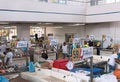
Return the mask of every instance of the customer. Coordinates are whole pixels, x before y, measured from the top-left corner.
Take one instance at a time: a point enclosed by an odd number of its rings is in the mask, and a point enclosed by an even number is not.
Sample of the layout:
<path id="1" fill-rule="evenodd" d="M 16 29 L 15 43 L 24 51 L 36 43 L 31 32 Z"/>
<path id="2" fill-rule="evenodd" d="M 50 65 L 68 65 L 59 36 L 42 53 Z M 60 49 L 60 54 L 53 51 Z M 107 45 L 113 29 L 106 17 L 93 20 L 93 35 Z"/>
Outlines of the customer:
<path id="1" fill-rule="evenodd" d="M 116 65 L 115 59 L 118 58 L 117 52 L 118 54 L 118 48 L 117 48 L 115 49 L 114 50 L 114 51 L 112 55 L 111 54 L 110 58 L 108 62 L 109 68 L 109 72 L 113 72 L 115 69 L 115 63 Z"/>
<path id="2" fill-rule="evenodd" d="M 89 47 L 88 42 L 86 41 L 84 41 L 84 46 L 83 47 L 85 48 Z"/>
<path id="3" fill-rule="evenodd" d="M 66 42 L 64 42 L 62 46 L 62 50 L 63 58 L 64 59 L 67 57 L 68 53 L 68 45 L 67 47 Z"/>
<path id="4" fill-rule="evenodd" d="M 97 55 L 100 55 L 101 43 L 102 42 L 98 41 L 96 47 Z"/>
<path id="5" fill-rule="evenodd" d="M 13 54 L 11 49 L 10 48 L 6 48 L 6 54 L 4 60 L 5 65 L 12 65 L 13 59 L 12 61 L 13 57 Z"/>

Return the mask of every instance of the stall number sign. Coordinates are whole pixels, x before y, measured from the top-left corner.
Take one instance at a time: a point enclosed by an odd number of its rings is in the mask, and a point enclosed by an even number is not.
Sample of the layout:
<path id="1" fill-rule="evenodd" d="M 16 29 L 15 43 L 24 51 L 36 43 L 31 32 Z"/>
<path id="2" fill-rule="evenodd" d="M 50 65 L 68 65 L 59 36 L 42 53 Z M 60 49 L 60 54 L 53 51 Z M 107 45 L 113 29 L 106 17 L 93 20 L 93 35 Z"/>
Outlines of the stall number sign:
<path id="1" fill-rule="evenodd" d="M 84 58 L 82 59 L 92 57 L 93 53 L 93 47 L 88 47 L 90 48 L 82 48 L 81 51 L 81 56 Z"/>
<path id="2" fill-rule="evenodd" d="M 18 41 L 17 44 L 17 48 L 20 48 L 27 47 L 27 41 Z"/>

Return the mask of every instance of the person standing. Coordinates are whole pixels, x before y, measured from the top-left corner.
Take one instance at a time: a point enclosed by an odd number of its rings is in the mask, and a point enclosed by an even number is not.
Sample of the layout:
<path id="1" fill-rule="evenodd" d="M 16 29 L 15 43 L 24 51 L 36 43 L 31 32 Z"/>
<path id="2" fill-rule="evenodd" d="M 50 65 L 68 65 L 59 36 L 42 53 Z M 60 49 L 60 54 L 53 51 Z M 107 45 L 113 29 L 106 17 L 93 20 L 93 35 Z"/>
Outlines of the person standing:
<path id="1" fill-rule="evenodd" d="M 4 61 L 5 65 L 12 65 L 13 61 L 13 54 L 11 49 L 10 48 L 6 48 L 6 52 L 7 52 L 5 56 Z"/>
<path id="2" fill-rule="evenodd" d="M 100 55 L 101 43 L 102 42 L 98 41 L 96 47 L 97 55 Z"/>
<path id="3" fill-rule="evenodd" d="M 54 51 L 56 54 L 56 59 L 58 59 L 58 46 L 56 45 L 54 45 Z"/>
<path id="4" fill-rule="evenodd" d="M 84 48 L 88 48 L 89 46 L 87 41 L 85 41 L 83 46 Z"/>
<path id="5" fill-rule="evenodd" d="M 62 46 L 62 50 L 63 58 L 64 59 L 67 57 L 68 53 L 68 47 L 65 41 Z"/>
<path id="6" fill-rule="evenodd" d="M 118 55 L 118 48 L 116 48 L 113 53 L 110 57 L 108 62 L 109 68 L 109 72 L 113 72 L 115 69 L 115 67 L 116 61 L 115 61 L 118 57 L 117 53 Z"/>

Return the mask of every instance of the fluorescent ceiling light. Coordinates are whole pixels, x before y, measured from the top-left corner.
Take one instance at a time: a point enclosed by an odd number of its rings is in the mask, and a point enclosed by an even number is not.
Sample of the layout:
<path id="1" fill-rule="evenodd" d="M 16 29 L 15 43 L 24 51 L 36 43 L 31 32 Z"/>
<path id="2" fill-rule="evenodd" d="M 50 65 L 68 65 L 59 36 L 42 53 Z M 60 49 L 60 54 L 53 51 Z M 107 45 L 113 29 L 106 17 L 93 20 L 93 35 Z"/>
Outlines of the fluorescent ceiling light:
<path id="1" fill-rule="evenodd" d="M 47 25 L 49 25 L 54 23 L 43 23 Z"/>
<path id="2" fill-rule="evenodd" d="M 10 27 L 6 26 L 8 27 L 3 27 L 6 28 L 12 28 Z"/>
<path id="3" fill-rule="evenodd" d="M 56 28 L 64 28 L 61 26 L 57 26 L 59 27 L 53 27 Z"/>
<path id="4" fill-rule="evenodd" d="M 10 24 L 7 22 L 0 22 L 0 24 Z"/>
<path id="5" fill-rule="evenodd" d="M 86 25 L 84 24 L 73 24 L 76 25 Z"/>
<path id="6" fill-rule="evenodd" d="M 86 25 L 84 24 L 77 23 L 75 24 L 70 24 L 67 26 L 77 26 Z"/>

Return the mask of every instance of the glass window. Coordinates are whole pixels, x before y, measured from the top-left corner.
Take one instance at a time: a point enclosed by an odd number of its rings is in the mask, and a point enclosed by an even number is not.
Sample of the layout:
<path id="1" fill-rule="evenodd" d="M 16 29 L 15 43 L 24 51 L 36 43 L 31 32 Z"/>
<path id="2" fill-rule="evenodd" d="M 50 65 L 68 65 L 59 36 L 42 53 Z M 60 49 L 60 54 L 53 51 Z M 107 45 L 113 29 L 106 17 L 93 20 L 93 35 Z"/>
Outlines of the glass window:
<path id="1" fill-rule="evenodd" d="M 40 27 L 32 27 L 31 25 L 30 30 L 30 35 L 33 36 L 36 34 L 38 34 L 38 38 L 42 36 L 44 33 L 44 28 Z"/>
<path id="2" fill-rule="evenodd" d="M 114 3 L 116 1 L 114 0 L 106 0 L 106 3 Z"/>
<path id="3" fill-rule="evenodd" d="M 0 31 L 0 37 L 4 37 L 8 40 L 12 40 L 16 38 L 17 38 L 17 30 L 16 26 L 10 26 L 12 27 L 7 26 L 3 26 L 2 30 L 1 28 Z"/>
<path id="4" fill-rule="evenodd" d="M 116 2 L 120 2 L 120 0 L 116 0 Z"/>
<path id="5" fill-rule="evenodd" d="M 37 1 L 44 2 L 48 2 L 48 0 L 39 0 Z"/>
<path id="6" fill-rule="evenodd" d="M 90 1 L 91 5 L 91 6 L 98 5 L 99 0 L 92 0 Z"/>

